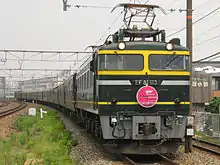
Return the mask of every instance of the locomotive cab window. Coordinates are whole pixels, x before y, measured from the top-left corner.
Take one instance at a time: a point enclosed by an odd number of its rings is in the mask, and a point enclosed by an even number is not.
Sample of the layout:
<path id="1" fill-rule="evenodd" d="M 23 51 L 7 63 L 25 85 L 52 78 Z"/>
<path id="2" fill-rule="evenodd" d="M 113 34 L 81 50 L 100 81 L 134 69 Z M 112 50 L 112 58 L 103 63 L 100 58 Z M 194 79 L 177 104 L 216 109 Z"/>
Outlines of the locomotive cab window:
<path id="1" fill-rule="evenodd" d="M 124 55 L 118 54 L 100 54 L 102 55 L 98 55 L 98 69 L 101 70 L 111 70 L 132 71 L 143 70 L 144 64 L 144 59 L 143 55 L 135 54 L 131 55 L 123 54 Z"/>
<path id="2" fill-rule="evenodd" d="M 176 54 L 170 55 L 158 55 L 154 54 L 156 55 L 150 55 L 149 58 L 149 68 L 152 70 L 167 70 L 184 71 L 189 71 L 189 56 L 187 55 L 174 55 Z"/>

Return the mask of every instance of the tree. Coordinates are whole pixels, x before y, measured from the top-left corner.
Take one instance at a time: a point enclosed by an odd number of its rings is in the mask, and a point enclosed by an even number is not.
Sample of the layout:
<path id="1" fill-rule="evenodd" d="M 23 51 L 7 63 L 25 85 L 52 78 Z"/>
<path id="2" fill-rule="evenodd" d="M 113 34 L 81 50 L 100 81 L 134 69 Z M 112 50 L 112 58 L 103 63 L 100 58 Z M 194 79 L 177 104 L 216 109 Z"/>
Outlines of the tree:
<path id="1" fill-rule="evenodd" d="M 218 97 L 213 97 L 209 105 L 210 106 L 207 106 L 206 110 L 207 112 L 216 113 L 220 113 L 219 110 L 220 102 L 220 98 Z"/>

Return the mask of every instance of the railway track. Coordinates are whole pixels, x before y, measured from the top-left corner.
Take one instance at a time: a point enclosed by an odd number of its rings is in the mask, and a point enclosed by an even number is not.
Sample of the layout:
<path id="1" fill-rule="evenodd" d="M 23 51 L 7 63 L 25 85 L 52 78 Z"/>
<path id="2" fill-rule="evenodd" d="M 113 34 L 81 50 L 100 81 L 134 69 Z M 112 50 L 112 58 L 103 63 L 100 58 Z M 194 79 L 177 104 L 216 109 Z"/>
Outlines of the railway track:
<path id="1" fill-rule="evenodd" d="M 161 157 L 162 161 L 161 163 L 165 165 L 179 165 L 179 163 L 174 162 L 174 161 L 167 157 L 163 155 L 158 155 Z"/>
<path id="2" fill-rule="evenodd" d="M 163 155 L 157 154 L 159 155 L 154 155 L 157 156 L 156 160 L 154 160 L 155 158 L 154 159 L 153 157 L 153 162 L 150 157 L 146 158 L 146 157 L 144 158 L 149 160 L 143 161 L 145 160 L 139 161 L 141 160 L 137 161 L 134 160 L 128 156 L 124 155 L 121 156 L 121 160 L 122 159 L 124 163 L 131 165 L 146 165 L 148 164 L 157 163 L 165 165 L 180 165 L 169 158 Z"/>
<path id="3" fill-rule="evenodd" d="M 195 138 L 193 138 L 193 147 L 198 148 L 198 149 L 206 151 L 214 154 L 220 156 L 220 145 L 215 144 L 210 142 L 205 141 L 201 139 Z"/>
<path id="4" fill-rule="evenodd" d="M 24 103 L 20 103 L 18 106 L 5 110 L 0 111 L 0 118 L 7 116 L 16 112 L 23 109 L 28 105 Z"/>
<path id="5" fill-rule="evenodd" d="M 129 165 L 136 165 L 138 164 L 127 156 L 123 155 L 121 157 L 122 161 Z"/>
<path id="6" fill-rule="evenodd" d="M 6 101 L 1 101 L 0 103 L 0 107 L 4 107 L 8 105 L 9 103 Z"/>
<path id="7" fill-rule="evenodd" d="M 114 157 L 115 160 L 115 157 L 122 162 L 127 165 L 147 165 L 155 163 L 157 163 L 165 165 L 180 165 L 167 157 L 163 155 L 151 155 L 153 156 L 147 155 L 129 155 L 129 156 L 124 154 L 118 153 L 113 149 L 108 148 L 108 146 L 102 144 L 97 138 L 93 139 L 95 143 L 99 144 L 100 146 L 100 150 L 102 150 L 102 152 L 109 154 L 111 160 L 111 157 Z M 82 125 L 78 125 L 78 123 L 74 122 L 78 127 L 82 129 L 86 136 L 90 137 L 88 138 L 93 138 L 93 136 L 85 131 L 83 126 Z M 56 109 L 59 111 L 61 110 Z"/>

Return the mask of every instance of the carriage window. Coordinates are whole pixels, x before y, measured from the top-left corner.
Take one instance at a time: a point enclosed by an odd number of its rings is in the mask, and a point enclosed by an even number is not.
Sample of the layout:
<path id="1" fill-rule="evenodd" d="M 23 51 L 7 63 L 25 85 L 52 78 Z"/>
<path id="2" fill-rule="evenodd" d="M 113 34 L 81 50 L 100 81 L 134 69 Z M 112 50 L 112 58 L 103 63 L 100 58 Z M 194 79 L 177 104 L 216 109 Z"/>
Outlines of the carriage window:
<path id="1" fill-rule="evenodd" d="M 79 88 L 81 92 L 82 89 L 82 77 L 83 76 L 79 77 Z"/>
<path id="2" fill-rule="evenodd" d="M 88 71 L 85 73 L 86 79 L 85 84 L 86 82 L 85 86 L 86 84 L 86 89 L 88 89 L 89 76 Z"/>
<path id="3" fill-rule="evenodd" d="M 94 78 L 93 73 L 94 72 L 90 72 L 91 81 L 90 82 L 90 87 L 94 86 L 93 85 L 93 83 L 94 79 L 92 78 Z"/>
<path id="4" fill-rule="evenodd" d="M 116 54 L 112 55 L 108 54 L 106 55 L 100 55 L 98 56 L 99 66 L 99 70 L 127 70 L 131 71 L 142 70 L 144 66 L 144 57 L 141 55 L 136 55 L 138 54 L 132 55 L 124 55 Z"/>
<path id="5" fill-rule="evenodd" d="M 152 70 L 184 70 L 189 70 L 189 56 L 181 55 L 150 55 L 149 58 L 149 68 Z"/>
<path id="6" fill-rule="evenodd" d="M 85 88 L 85 77 L 86 79 L 85 74 L 83 74 L 82 77 L 82 88 L 83 92 Z"/>

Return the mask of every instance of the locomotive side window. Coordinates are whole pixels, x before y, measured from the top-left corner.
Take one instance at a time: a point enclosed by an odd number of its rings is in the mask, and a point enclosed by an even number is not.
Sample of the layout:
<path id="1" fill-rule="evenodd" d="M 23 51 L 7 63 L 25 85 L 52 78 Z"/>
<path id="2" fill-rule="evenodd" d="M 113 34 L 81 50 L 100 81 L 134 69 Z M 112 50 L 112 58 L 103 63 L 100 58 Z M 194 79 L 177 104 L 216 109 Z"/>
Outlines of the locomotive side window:
<path id="1" fill-rule="evenodd" d="M 173 70 L 180 71 L 178 70 L 187 71 L 189 70 L 189 56 L 183 55 L 178 55 L 172 54 L 174 55 L 150 55 L 149 58 L 149 68 L 152 70 Z"/>
<path id="2" fill-rule="evenodd" d="M 132 71 L 143 70 L 144 66 L 144 59 L 143 55 L 136 54 L 134 55 L 127 55 L 113 54 L 105 54 L 101 55 L 98 55 L 98 66 L 99 70 L 121 70 Z"/>

